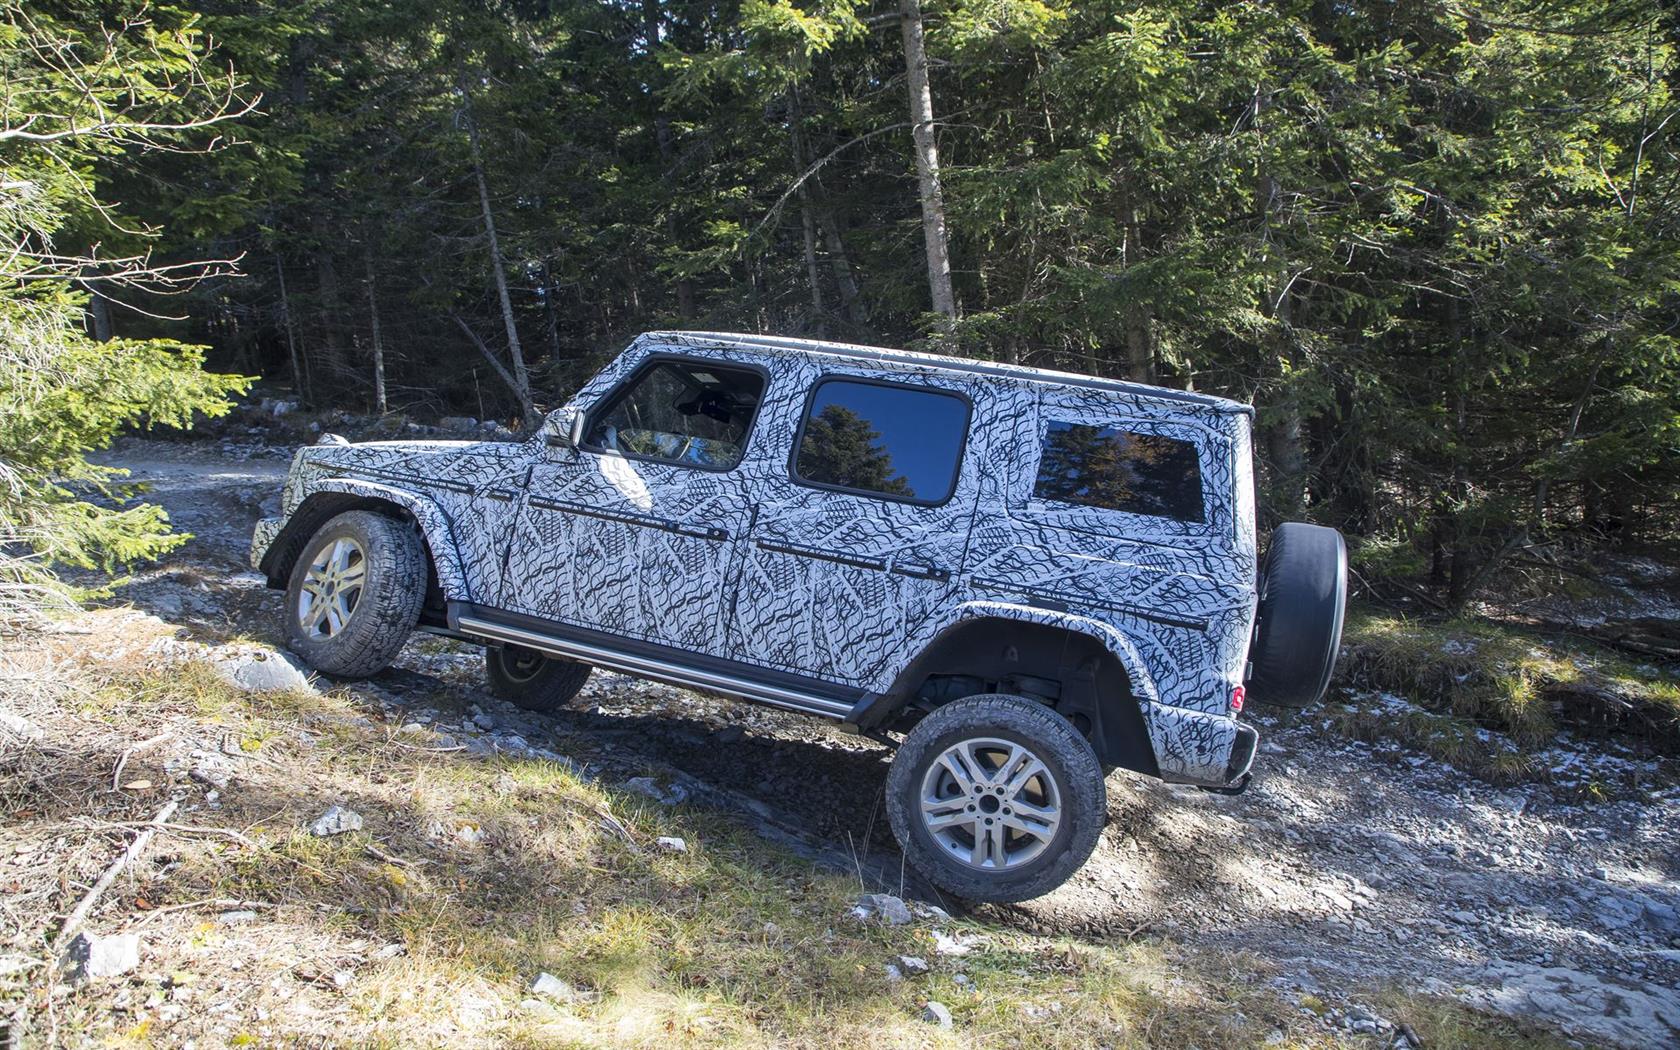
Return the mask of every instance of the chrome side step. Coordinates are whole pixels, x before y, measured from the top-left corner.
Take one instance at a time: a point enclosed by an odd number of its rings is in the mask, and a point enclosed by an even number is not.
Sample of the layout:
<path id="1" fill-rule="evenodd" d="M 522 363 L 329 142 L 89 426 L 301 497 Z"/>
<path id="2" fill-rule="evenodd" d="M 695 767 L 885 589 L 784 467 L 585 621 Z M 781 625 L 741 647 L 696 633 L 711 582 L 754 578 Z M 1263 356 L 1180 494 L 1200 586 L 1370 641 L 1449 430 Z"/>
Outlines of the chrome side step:
<path id="1" fill-rule="evenodd" d="M 711 690 L 807 714 L 842 720 L 850 714 L 853 705 L 820 696 L 714 671 L 704 670 L 568 639 L 463 613 L 456 620 L 457 629 L 464 634 L 518 645 L 602 667 L 681 686 Z"/>

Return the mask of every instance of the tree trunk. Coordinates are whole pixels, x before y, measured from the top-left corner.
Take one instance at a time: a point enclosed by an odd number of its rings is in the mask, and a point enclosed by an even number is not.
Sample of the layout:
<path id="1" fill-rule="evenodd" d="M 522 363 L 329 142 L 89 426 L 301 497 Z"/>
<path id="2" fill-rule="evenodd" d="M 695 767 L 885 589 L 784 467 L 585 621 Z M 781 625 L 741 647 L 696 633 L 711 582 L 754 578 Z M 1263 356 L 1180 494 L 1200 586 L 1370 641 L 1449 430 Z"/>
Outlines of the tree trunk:
<path id="1" fill-rule="evenodd" d="M 513 367 L 512 376 L 520 404 L 528 419 L 534 419 L 535 414 L 530 393 L 529 377 L 513 311 L 506 277 L 505 266 L 494 221 L 482 158 L 479 132 L 470 95 L 464 76 L 459 83 L 462 98 L 465 121 L 469 136 L 470 156 L 481 205 L 482 217 L 492 263 L 493 273 Z"/>
<path id="2" fill-rule="evenodd" d="M 364 244 L 364 260 L 366 271 L 367 295 L 371 327 L 371 342 L 374 370 L 375 408 L 378 415 L 383 416 L 388 412 L 385 375 L 385 364 L 380 319 L 377 302 L 374 260 L 371 246 Z"/>
<path id="3" fill-rule="evenodd" d="M 109 301 L 94 287 L 90 287 L 83 285 L 84 289 L 90 294 L 86 310 L 89 328 L 94 339 L 99 342 L 109 342 L 115 337 Z"/>
<path id="4" fill-rule="evenodd" d="M 809 187 L 802 181 L 798 189 L 802 226 L 804 254 L 816 332 L 821 337 L 826 337 L 826 311 L 821 283 L 819 262 L 817 254 L 817 226 Z M 795 179 L 803 172 L 807 163 L 801 129 L 802 114 L 797 87 L 792 87 L 788 93 L 788 116 L 790 136 L 789 140 Z"/>
<path id="5" fill-rule="evenodd" d="M 557 290 L 546 264 L 542 272 L 543 303 L 548 337 L 550 358 L 556 364 L 563 358 L 559 331 L 559 315 L 553 303 Z"/>
<path id="6" fill-rule="evenodd" d="M 833 207 L 820 196 L 822 189 L 819 180 L 812 204 L 818 209 L 818 221 L 825 240 L 831 268 L 839 294 L 841 311 L 854 327 L 863 328 L 867 320 L 854 274 Z"/>
<path id="7" fill-rule="evenodd" d="M 519 404 L 523 416 L 528 420 L 534 419 L 536 414 L 529 396 L 528 388 L 521 387 L 515 375 L 498 359 L 490 348 L 472 329 L 465 319 L 452 311 L 448 315 L 466 335 L 483 357 L 513 394 Z"/>
<path id="8" fill-rule="evenodd" d="M 275 260 L 279 294 L 281 318 L 288 348 L 294 391 L 303 405 L 313 408 L 313 399 L 310 393 L 308 380 L 296 338 L 285 277 L 283 258 L 277 254 Z"/>
<path id="9" fill-rule="evenodd" d="M 1135 382 L 1152 383 L 1156 382 L 1155 354 L 1155 337 L 1152 315 L 1148 304 L 1140 301 L 1133 295 L 1125 311 L 1125 332 L 1127 355 L 1128 378 Z M 1124 207 L 1125 226 L 1123 244 L 1123 259 L 1128 270 L 1142 261 L 1141 227 L 1136 208 L 1127 192 Z"/>
<path id="10" fill-rule="evenodd" d="M 345 357 L 338 316 L 341 308 L 340 284 L 332 252 L 327 246 L 334 239 L 328 228 L 325 216 L 318 213 L 312 218 L 313 236 L 315 241 L 314 258 L 317 281 L 317 310 L 324 348 L 324 360 L 330 379 L 335 382 L 346 379 Z"/>
<path id="11" fill-rule="evenodd" d="M 900 0 L 900 20 L 909 84 L 909 100 L 917 167 L 932 311 L 953 319 L 958 315 L 952 284 L 945 210 L 942 192 L 920 0 Z"/>
<path id="12" fill-rule="evenodd" d="M 649 56 L 654 55 L 663 38 L 660 0 L 641 0 L 645 49 Z M 656 141 L 665 178 L 669 178 L 673 156 L 673 149 L 669 115 L 656 111 L 653 121 Z M 679 314 L 685 323 L 692 321 L 696 315 L 695 288 L 692 277 L 678 277 L 676 288 Z M 670 244 L 676 244 L 679 232 L 675 211 L 667 208 L 666 233 Z"/>

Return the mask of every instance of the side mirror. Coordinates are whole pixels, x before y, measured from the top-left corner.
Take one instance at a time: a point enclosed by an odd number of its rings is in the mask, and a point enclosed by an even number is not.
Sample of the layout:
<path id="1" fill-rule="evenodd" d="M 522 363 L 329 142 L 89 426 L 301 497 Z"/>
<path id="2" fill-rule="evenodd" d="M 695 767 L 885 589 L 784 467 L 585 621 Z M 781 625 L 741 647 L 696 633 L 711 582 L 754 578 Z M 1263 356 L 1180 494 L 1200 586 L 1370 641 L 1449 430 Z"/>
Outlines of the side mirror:
<path id="1" fill-rule="evenodd" d="M 585 421 L 585 414 L 573 410 L 562 409 L 555 412 L 548 417 L 543 427 L 545 444 L 552 448 L 576 449 L 582 444 Z"/>

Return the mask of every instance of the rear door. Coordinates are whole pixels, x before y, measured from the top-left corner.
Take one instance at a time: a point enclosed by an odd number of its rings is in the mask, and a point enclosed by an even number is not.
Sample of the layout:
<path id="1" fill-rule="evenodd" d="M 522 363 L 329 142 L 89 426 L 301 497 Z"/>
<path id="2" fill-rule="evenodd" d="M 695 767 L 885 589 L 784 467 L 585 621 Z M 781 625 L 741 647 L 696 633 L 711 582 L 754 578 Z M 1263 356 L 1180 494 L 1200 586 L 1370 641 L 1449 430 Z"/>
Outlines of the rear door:
<path id="1" fill-rule="evenodd" d="M 858 685 L 904 645 L 906 637 L 948 598 L 961 563 L 976 503 L 977 472 L 967 449 L 974 415 L 972 386 L 965 376 L 931 370 L 895 376 L 831 366 L 806 384 L 804 396 L 779 398 L 767 431 L 792 435 L 782 468 L 753 477 L 756 514 L 743 549 L 731 641 L 734 658 L 843 683 Z"/>

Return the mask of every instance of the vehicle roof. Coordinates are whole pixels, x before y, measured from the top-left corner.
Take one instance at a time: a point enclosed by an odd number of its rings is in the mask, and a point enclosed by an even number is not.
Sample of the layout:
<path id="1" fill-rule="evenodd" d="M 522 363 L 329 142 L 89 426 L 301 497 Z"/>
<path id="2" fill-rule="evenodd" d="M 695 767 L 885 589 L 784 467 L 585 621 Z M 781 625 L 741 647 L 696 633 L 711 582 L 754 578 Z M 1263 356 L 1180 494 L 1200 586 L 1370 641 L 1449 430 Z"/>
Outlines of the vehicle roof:
<path id="1" fill-rule="evenodd" d="M 645 333 L 640 339 L 655 339 L 803 353 L 814 353 L 889 365 L 920 366 L 1046 384 L 1102 390 L 1143 398 L 1193 405 L 1219 412 L 1253 414 L 1253 406 L 1213 395 L 1061 371 L 888 348 L 797 338 L 754 334 L 666 330 Z"/>

